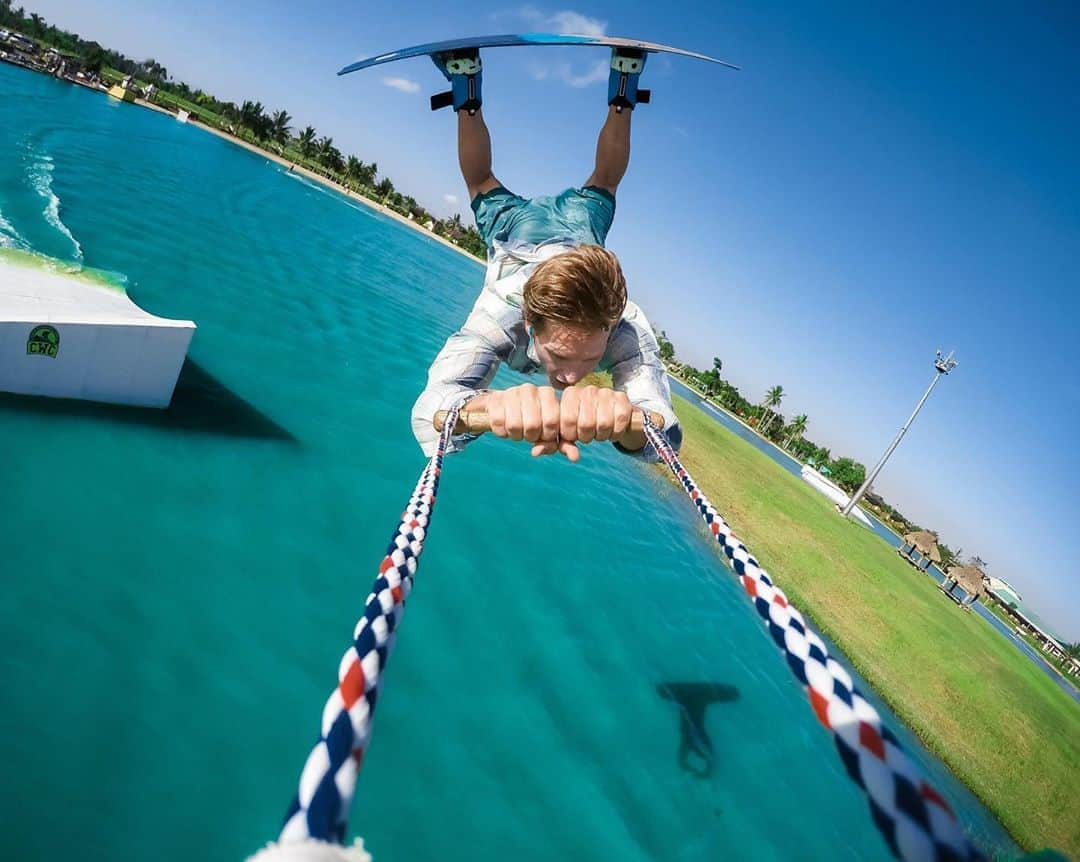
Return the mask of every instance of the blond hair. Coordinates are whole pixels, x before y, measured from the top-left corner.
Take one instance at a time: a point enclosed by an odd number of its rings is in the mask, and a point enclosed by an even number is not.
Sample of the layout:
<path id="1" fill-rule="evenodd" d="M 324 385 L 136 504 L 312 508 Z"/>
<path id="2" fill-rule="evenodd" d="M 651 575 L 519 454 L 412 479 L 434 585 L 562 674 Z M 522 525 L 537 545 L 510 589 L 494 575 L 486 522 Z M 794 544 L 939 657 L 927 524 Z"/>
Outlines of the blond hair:
<path id="1" fill-rule="evenodd" d="M 556 322 L 576 328 L 591 331 L 611 329 L 620 319 L 627 301 L 626 282 L 617 258 L 613 253 L 598 245 L 582 245 L 542 262 L 524 285 L 524 313 L 529 323 L 539 329 L 549 322 Z"/>

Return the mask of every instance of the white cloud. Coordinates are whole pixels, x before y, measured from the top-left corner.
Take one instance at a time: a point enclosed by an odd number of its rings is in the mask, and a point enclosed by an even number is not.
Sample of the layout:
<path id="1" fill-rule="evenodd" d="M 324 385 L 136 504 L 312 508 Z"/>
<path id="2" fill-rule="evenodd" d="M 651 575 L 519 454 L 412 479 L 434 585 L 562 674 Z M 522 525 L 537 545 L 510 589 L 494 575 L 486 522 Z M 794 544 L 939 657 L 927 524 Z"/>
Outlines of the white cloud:
<path id="1" fill-rule="evenodd" d="M 529 71 L 532 78 L 537 81 L 556 80 L 575 88 L 583 88 L 602 81 L 607 81 L 610 65 L 608 59 L 595 61 L 591 66 L 582 68 L 565 61 L 545 64 L 537 63 L 530 64 Z"/>
<path id="2" fill-rule="evenodd" d="M 443 199 L 445 203 L 452 206 L 456 205 L 460 202 L 456 195 L 447 193 L 443 195 Z"/>
<path id="3" fill-rule="evenodd" d="M 597 37 L 606 35 L 607 22 L 573 10 L 565 10 L 548 13 L 531 4 L 525 4 L 514 10 L 502 10 L 491 13 L 487 16 L 492 22 L 519 21 L 540 32 L 549 32 Z"/>
<path id="4" fill-rule="evenodd" d="M 570 34 L 597 37 L 606 35 L 607 22 L 593 18 L 578 12 L 570 10 L 564 10 L 553 14 L 547 18 L 547 24 L 554 32 L 562 34 Z"/>
<path id="5" fill-rule="evenodd" d="M 510 13 L 500 13 L 499 17 L 508 14 L 539 31 L 598 37 L 606 35 L 607 22 L 573 10 L 564 10 L 549 14 L 531 5 L 525 5 Z M 545 62 L 532 60 L 527 67 L 532 78 L 537 81 L 554 80 L 575 88 L 582 88 L 608 79 L 609 61 L 605 58 L 584 66 L 567 61 Z M 545 49 L 546 52 L 559 49 Z"/>
<path id="6" fill-rule="evenodd" d="M 410 94 L 419 92 L 421 88 L 419 83 L 406 78 L 398 77 L 383 77 L 383 84 L 391 88 Z"/>
<path id="7" fill-rule="evenodd" d="M 568 65 L 565 69 L 560 71 L 560 77 L 572 87 L 578 88 L 585 87 L 600 81 L 607 81 L 609 74 L 610 62 L 607 58 L 595 62 L 591 68 L 582 73 L 575 73 Z"/>

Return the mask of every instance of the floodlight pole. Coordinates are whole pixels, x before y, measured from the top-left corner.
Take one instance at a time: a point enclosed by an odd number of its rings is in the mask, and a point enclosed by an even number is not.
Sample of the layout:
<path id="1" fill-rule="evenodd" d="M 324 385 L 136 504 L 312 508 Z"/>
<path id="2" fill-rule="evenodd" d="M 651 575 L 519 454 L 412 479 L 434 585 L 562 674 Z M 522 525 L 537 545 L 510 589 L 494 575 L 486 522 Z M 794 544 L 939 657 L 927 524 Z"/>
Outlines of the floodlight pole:
<path id="1" fill-rule="evenodd" d="M 840 511 L 843 516 L 848 516 L 873 483 L 888 459 L 896 448 L 928 398 L 941 377 L 948 374 L 958 363 L 953 357 L 952 351 L 946 356 L 938 349 L 934 364 L 935 368 L 935 375 L 926 391 L 916 406 L 913 412 L 863 483 L 849 501 Z"/>

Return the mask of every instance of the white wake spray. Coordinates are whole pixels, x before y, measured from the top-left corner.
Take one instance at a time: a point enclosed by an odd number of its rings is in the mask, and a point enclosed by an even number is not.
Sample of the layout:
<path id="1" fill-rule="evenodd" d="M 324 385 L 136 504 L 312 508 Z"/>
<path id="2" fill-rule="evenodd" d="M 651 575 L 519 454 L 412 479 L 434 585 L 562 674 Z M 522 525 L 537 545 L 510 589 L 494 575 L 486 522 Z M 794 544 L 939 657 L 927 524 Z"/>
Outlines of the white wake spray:
<path id="1" fill-rule="evenodd" d="M 16 229 L 4 216 L 2 210 L 0 210 L 0 248 L 12 248 L 24 250 L 28 250 L 29 246 L 25 239 L 20 235 Z"/>
<path id="2" fill-rule="evenodd" d="M 53 189 L 52 176 L 55 167 L 52 156 L 38 154 L 31 152 L 31 160 L 28 173 L 28 177 L 33 188 L 46 203 L 43 214 L 47 222 L 70 241 L 74 250 L 74 259 L 80 263 L 83 259 L 83 251 L 81 245 L 61 218 L 61 201 Z"/>

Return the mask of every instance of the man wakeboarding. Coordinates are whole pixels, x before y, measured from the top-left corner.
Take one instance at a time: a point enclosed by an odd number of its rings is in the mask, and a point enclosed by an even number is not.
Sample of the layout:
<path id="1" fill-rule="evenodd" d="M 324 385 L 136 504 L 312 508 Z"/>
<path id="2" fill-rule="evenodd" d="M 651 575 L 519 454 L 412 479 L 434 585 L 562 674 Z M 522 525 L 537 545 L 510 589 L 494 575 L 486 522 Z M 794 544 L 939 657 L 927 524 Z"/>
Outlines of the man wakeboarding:
<path id="1" fill-rule="evenodd" d="M 411 411 L 414 434 L 427 456 L 435 453 L 438 437 L 431 419 L 470 392 L 479 392 L 466 409 L 486 411 L 494 435 L 532 444 L 532 456 L 560 453 L 576 463 L 580 444 L 609 440 L 619 451 L 650 461 L 659 458 L 643 432 L 630 426 L 634 410 L 650 411 L 664 417 L 663 433 L 677 450 L 682 438 L 654 331 L 640 308 L 628 300 L 625 279 L 616 256 L 603 246 L 615 212 L 615 192 L 629 164 L 631 115 L 636 104 L 647 100 L 647 92 L 636 87 L 647 56 L 643 51 L 619 47 L 612 50 L 607 116 L 598 138 L 594 170 L 582 187 L 528 200 L 511 192 L 493 175 L 490 136 L 481 112 L 482 68 L 478 49 L 464 50 L 431 57 L 452 86 L 445 97 L 457 113 L 459 161 L 479 231 L 489 250 L 484 287 L 463 327 L 449 338 L 429 369 L 428 382 Z M 502 362 L 521 373 L 546 373 L 547 385 L 524 384 L 501 390 L 487 389 Z M 613 389 L 574 385 L 596 369 L 611 373 Z M 451 451 L 460 450 L 475 435 L 455 435 Z"/>

